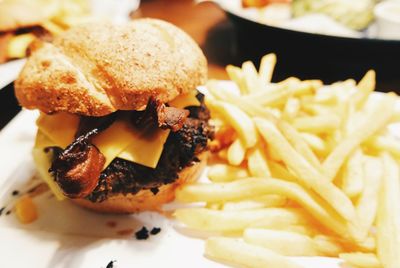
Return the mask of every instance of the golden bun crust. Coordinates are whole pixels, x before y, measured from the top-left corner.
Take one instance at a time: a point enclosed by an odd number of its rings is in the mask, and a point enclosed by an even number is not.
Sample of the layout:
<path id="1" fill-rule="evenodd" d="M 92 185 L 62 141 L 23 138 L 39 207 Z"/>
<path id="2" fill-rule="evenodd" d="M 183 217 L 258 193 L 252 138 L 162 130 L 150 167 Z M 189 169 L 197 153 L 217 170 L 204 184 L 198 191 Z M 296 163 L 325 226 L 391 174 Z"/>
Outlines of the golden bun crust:
<path id="1" fill-rule="evenodd" d="M 206 165 L 208 154 L 209 153 L 205 152 L 199 155 L 200 162 L 197 163 L 192 166 L 187 167 L 180 172 L 178 180 L 173 183 L 165 185 L 159 188 L 159 192 L 155 195 L 149 190 L 143 190 L 134 195 L 131 194 L 125 195 L 120 194 L 110 197 L 104 201 L 99 203 L 94 203 L 85 199 L 72 199 L 72 201 L 78 205 L 91 210 L 104 213 L 109 213 L 122 214 L 133 213 L 143 211 L 160 211 L 163 204 L 173 201 L 175 198 L 175 192 L 176 188 L 183 184 L 197 180 Z"/>
<path id="2" fill-rule="evenodd" d="M 47 113 L 62 111 L 90 116 L 102 116 L 118 110 L 139 110 L 144 108 L 149 98 L 154 97 L 165 103 L 180 95 L 189 92 L 206 81 L 207 71 L 207 62 L 200 48 L 186 33 L 169 23 L 154 19 L 139 19 L 125 25 L 99 24 L 83 25 L 70 29 L 55 39 L 53 43 L 36 44 L 31 55 L 15 83 L 15 93 L 20 104 L 29 109 L 37 108 Z"/>
<path id="3" fill-rule="evenodd" d="M 30 27 L 38 25 L 47 18 L 46 14 L 43 12 L 41 7 L 33 1 L 9 1 L 5 0 L 7 1 L 0 2 L 0 32 L 12 31 L 16 30 L 20 28 Z"/>

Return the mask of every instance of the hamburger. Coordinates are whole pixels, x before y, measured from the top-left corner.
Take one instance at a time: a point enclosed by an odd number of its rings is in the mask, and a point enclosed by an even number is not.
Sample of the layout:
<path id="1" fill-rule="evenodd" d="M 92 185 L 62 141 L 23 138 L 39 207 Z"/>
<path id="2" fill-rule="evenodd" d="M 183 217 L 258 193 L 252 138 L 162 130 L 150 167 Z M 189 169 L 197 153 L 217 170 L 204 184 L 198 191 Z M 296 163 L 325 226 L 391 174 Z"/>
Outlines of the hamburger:
<path id="1" fill-rule="evenodd" d="M 174 199 L 174 191 L 179 185 L 196 179 L 204 166 L 207 156 L 207 143 L 212 137 L 213 131 L 208 122 L 210 113 L 204 103 L 204 96 L 195 89 L 207 80 L 207 62 L 200 48 L 186 33 L 169 23 L 153 19 L 138 19 L 126 25 L 90 24 L 72 28 L 50 42 L 37 42 L 32 45 L 32 53 L 15 83 L 15 94 L 21 106 L 30 109 L 39 109 L 41 113 L 37 121 L 38 128 L 33 155 L 38 171 L 58 199 L 69 199 L 81 206 L 101 212 L 120 213 L 129 213 L 146 210 L 159 210 L 161 205 Z"/>

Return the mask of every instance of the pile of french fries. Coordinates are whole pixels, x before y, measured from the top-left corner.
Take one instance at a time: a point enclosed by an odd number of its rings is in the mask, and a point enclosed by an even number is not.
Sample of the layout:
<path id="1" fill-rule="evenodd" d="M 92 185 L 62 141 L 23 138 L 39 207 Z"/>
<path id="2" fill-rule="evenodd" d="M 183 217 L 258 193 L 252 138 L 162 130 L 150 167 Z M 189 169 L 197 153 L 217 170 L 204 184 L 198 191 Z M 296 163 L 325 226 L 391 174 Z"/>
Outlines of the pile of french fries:
<path id="1" fill-rule="evenodd" d="M 259 73 L 251 62 L 244 62 L 241 68 L 228 65 L 227 71 L 235 86 L 223 81 L 209 81 L 206 99 L 216 130 L 215 140 L 209 146 L 215 155 L 208 172 L 209 183 L 199 182 L 187 185 L 177 191 L 177 200 L 186 203 L 204 203 L 204 207 L 188 207 L 175 210 L 175 217 L 188 228 L 203 232 L 207 237 L 204 255 L 215 260 L 246 267 L 303 267 L 287 256 L 321 256 L 338 257 L 349 267 L 375 267 L 400 268 L 400 175 L 399 171 L 400 141 L 392 135 L 388 128 L 400 120 L 397 96 L 393 93 L 382 94 L 372 93 L 375 88 L 375 71 L 370 71 L 357 83 L 351 79 L 325 86 L 320 80 L 300 80 L 292 77 L 278 83 L 270 83 L 276 61 L 275 54 L 267 54 L 261 61 Z"/>

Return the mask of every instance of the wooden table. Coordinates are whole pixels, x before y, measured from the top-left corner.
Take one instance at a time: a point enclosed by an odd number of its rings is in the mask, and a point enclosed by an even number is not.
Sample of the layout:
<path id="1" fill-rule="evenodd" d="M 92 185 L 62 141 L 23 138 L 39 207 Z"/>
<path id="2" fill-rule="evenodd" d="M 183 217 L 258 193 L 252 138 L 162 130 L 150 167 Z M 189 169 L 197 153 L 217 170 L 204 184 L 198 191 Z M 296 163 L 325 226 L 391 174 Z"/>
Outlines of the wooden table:
<path id="1" fill-rule="evenodd" d="M 209 64 L 209 78 L 226 79 L 225 66 L 232 62 L 232 57 L 233 53 L 230 49 L 233 41 L 233 32 L 232 25 L 228 22 L 224 13 L 215 5 L 211 3 L 207 3 L 195 4 L 193 0 L 142 0 L 140 9 L 132 14 L 133 18 L 149 17 L 156 18 L 168 21 L 176 25 L 184 30 L 200 45 L 208 60 Z"/>

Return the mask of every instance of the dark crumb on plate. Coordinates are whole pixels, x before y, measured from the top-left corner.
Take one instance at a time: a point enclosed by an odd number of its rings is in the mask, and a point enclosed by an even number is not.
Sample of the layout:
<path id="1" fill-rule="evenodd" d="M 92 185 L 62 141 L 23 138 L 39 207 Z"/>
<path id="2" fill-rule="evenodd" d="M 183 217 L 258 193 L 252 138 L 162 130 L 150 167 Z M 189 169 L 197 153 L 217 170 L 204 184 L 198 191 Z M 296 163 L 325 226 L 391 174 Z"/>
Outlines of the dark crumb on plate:
<path id="1" fill-rule="evenodd" d="M 130 235 L 132 234 L 134 230 L 132 229 L 122 229 L 124 230 L 120 230 L 116 232 L 118 235 L 125 236 Z"/>
<path id="2" fill-rule="evenodd" d="M 106 222 L 106 225 L 111 228 L 115 228 L 117 226 L 117 222 L 113 221 L 110 221 Z"/>
<path id="3" fill-rule="evenodd" d="M 149 235 L 149 232 L 146 227 L 143 226 L 141 230 L 137 231 L 135 234 L 136 239 L 139 240 L 144 240 L 148 239 Z"/>
<path id="4" fill-rule="evenodd" d="M 155 196 L 159 191 L 159 189 L 155 187 L 153 188 L 151 188 L 150 190 Z"/>
<path id="5" fill-rule="evenodd" d="M 12 192 L 12 196 L 15 196 L 19 195 L 19 191 L 17 190 L 15 190 Z"/>
<path id="6" fill-rule="evenodd" d="M 8 210 L 6 213 L 6 215 L 10 215 L 11 214 L 11 210 Z"/>
<path id="7" fill-rule="evenodd" d="M 161 228 L 153 227 L 151 231 L 150 232 L 151 235 L 155 235 L 159 233 L 161 230 Z"/>
<path id="8" fill-rule="evenodd" d="M 0 216 L 1 216 L 6 207 L 2 207 L 0 210 Z"/>
<path id="9" fill-rule="evenodd" d="M 115 264 L 116 260 L 114 260 L 110 261 L 107 265 L 106 268 L 113 268 L 114 266 L 114 262 Z"/>

